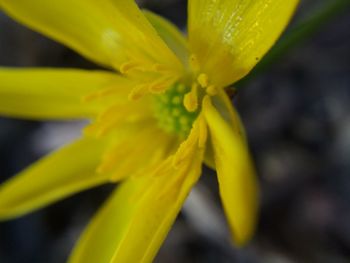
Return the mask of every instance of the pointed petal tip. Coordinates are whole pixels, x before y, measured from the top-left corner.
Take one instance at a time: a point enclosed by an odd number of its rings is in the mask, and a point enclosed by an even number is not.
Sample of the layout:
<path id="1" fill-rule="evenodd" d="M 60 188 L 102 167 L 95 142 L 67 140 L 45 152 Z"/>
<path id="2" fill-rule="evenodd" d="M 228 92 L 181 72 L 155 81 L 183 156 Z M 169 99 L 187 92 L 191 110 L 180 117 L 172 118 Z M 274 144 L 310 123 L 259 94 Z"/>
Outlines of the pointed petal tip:
<path id="1" fill-rule="evenodd" d="M 239 120 L 238 116 L 231 118 L 225 119 L 215 106 L 211 102 L 210 98 L 206 98 L 203 103 L 203 109 L 209 128 L 212 145 L 214 152 L 214 156 L 215 166 L 217 171 L 221 198 L 228 222 L 231 229 L 234 242 L 237 246 L 243 246 L 248 243 L 255 231 L 258 209 L 258 186 L 255 171 L 244 136 L 242 136 L 237 131 L 235 122 Z"/>
<path id="2" fill-rule="evenodd" d="M 250 225 L 237 231 L 237 228 L 233 229 L 232 225 L 231 228 L 231 241 L 235 247 L 242 248 L 243 248 L 249 245 L 252 241 L 253 240 L 256 229 L 256 222 L 252 222 Z"/>

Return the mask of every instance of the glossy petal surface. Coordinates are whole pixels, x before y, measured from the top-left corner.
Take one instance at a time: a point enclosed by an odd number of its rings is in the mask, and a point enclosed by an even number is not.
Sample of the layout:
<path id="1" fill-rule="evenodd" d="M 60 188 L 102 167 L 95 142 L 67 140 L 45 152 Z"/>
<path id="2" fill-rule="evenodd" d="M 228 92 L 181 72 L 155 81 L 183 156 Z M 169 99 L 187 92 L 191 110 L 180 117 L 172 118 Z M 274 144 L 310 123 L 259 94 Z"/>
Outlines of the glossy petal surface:
<path id="1" fill-rule="evenodd" d="M 200 64 L 202 72 L 206 73 L 216 86 L 226 86 L 231 84 L 245 76 L 258 62 L 275 42 L 288 23 L 298 3 L 298 0 L 214 0 L 189 0 L 189 31 L 190 49 L 196 56 Z"/>
<path id="2" fill-rule="evenodd" d="M 168 65 L 173 69 L 178 69 L 179 64 L 176 58 L 159 37 L 156 32 L 143 15 L 133 0 L 55 0 L 51 1 L 43 0 L 0 0 L 0 4 L 5 12 L 20 22 L 31 28 L 68 46 L 88 58 L 98 63 L 119 69 L 122 64 L 131 61 L 136 61 L 141 64 L 151 65 L 157 63 Z"/>

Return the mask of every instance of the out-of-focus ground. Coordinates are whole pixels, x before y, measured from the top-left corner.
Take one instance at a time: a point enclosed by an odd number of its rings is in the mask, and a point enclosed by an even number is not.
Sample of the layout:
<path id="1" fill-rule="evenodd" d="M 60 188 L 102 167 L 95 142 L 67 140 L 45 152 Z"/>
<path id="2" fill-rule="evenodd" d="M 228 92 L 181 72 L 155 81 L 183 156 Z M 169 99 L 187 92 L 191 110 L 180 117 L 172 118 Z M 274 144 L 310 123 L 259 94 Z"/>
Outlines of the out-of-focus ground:
<path id="1" fill-rule="evenodd" d="M 259 225 L 254 240 L 245 248 L 238 250 L 230 245 L 218 196 L 215 174 L 208 169 L 190 198 L 156 259 L 158 263 L 188 262 L 209 263 L 237 262 L 242 263 L 287 263 L 300 262 L 341 263 L 350 262 L 350 33 L 350 11 L 348 10 L 331 21 L 309 40 L 303 43 L 241 89 L 234 100 L 245 125 L 261 183 L 262 204 Z M 109 185 L 79 194 L 19 219 L 0 224 L 0 263 L 57 263 L 64 262 L 84 226 L 113 188 Z M 0 183 L 65 141 L 77 136 L 81 124 L 63 123 L 43 123 L 1 118 L 0 123 Z M 19 25 L 0 13 L 0 66 L 41 66 L 95 68 L 96 66 L 86 61 L 70 50 Z M 184 29 L 186 21 L 186 1 L 149 1 L 140 1 L 146 7 L 166 16 Z M 304 18 L 320 4 L 329 0 L 304 0 L 296 20 Z"/>

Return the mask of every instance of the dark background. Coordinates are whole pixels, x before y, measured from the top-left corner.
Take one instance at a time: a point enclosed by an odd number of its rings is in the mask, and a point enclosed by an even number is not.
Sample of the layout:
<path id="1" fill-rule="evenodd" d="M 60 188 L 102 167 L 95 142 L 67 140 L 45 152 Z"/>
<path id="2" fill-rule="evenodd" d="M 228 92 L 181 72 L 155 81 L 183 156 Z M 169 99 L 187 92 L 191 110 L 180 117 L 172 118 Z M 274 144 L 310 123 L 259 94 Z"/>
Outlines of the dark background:
<path id="1" fill-rule="evenodd" d="M 325 25 L 309 39 L 301 43 L 264 72 L 245 84 L 236 97 L 235 102 L 244 122 L 261 182 L 262 200 L 259 226 L 254 240 L 245 249 L 237 250 L 230 245 L 218 196 L 215 174 L 207 169 L 199 185 L 194 191 L 156 259 L 158 263 L 187 262 L 210 263 L 238 262 L 243 263 L 344 262 L 350 262 L 350 33 L 350 10 L 345 10 Z M 79 194 L 19 219 L 0 224 L 0 263 L 63 263 L 82 229 L 114 187 L 108 185 Z M 79 134 L 77 127 L 81 123 L 35 122 L 0 118 L 0 183 L 43 155 Z M 0 66 L 39 66 L 97 68 L 72 51 L 19 25 L 0 12 Z M 175 0 L 149 1 L 143 0 L 142 5 L 167 17 L 184 29 L 186 21 L 186 1 Z M 330 0 L 304 0 L 294 20 L 294 24 L 308 16 L 322 4 Z"/>

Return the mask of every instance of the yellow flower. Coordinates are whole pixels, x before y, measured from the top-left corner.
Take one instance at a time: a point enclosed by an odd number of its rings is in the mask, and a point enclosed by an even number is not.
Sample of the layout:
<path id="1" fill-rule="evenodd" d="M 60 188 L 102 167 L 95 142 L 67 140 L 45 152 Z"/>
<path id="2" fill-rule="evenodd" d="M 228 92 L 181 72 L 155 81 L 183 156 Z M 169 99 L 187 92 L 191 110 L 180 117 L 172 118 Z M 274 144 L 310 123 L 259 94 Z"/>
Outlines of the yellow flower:
<path id="1" fill-rule="evenodd" d="M 187 195 L 200 176 L 203 161 L 217 171 L 221 197 L 234 240 L 239 245 L 246 243 L 253 234 L 257 215 L 257 185 L 254 170 L 249 155 L 241 123 L 224 89 L 245 76 L 256 64 L 273 44 L 286 26 L 297 4 L 298 0 L 189 0 L 188 42 L 169 21 L 147 11 L 141 12 L 133 0 L 0 0 L 1 9 L 18 21 L 64 44 L 109 69 L 104 71 L 68 69 L 0 69 L 0 114 L 8 116 L 43 120 L 89 118 L 92 122 L 84 131 L 82 138 L 41 160 L 3 184 L 0 189 L 0 219 L 8 219 L 18 216 L 85 189 L 105 183 L 122 181 L 121 185 L 94 218 L 83 234 L 72 254 L 69 262 L 151 262 L 175 219 Z"/>

